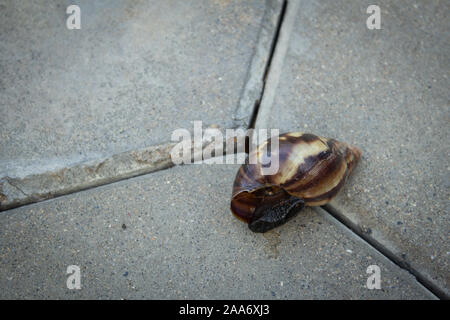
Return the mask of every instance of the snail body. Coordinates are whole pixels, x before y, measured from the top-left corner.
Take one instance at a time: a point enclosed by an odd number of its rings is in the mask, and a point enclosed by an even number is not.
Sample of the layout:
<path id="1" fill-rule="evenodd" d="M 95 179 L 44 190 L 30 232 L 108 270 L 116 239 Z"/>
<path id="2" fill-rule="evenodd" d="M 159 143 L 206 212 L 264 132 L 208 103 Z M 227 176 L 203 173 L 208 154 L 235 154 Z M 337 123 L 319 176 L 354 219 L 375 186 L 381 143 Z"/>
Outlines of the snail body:
<path id="1" fill-rule="evenodd" d="M 279 168 L 275 174 L 263 175 L 261 168 L 265 154 L 262 150 L 266 147 L 270 140 L 262 144 L 255 149 L 256 164 L 245 164 L 241 166 L 236 176 L 233 187 L 231 203 L 231 210 L 234 215 L 248 224 L 249 228 L 255 232 L 265 232 L 284 223 L 293 217 L 305 206 L 321 206 L 331 201 L 342 188 L 350 173 L 361 157 L 361 149 L 333 139 L 320 137 L 313 134 L 298 132 L 284 133 L 278 137 L 278 150 L 271 150 L 271 157 L 277 156 L 279 160 Z"/>

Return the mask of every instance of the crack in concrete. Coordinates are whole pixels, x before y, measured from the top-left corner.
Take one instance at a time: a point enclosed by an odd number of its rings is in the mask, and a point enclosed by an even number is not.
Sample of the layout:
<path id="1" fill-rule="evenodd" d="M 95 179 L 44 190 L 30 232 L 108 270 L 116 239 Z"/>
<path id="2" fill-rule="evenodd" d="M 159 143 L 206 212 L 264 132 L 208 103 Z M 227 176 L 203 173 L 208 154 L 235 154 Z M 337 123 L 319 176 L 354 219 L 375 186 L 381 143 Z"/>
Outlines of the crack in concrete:
<path id="1" fill-rule="evenodd" d="M 3 178 L 13 187 L 22 193 L 23 195 L 28 196 L 28 194 L 26 193 L 19 187 L 14 183 L 10 177 L 6 176 Z"/>

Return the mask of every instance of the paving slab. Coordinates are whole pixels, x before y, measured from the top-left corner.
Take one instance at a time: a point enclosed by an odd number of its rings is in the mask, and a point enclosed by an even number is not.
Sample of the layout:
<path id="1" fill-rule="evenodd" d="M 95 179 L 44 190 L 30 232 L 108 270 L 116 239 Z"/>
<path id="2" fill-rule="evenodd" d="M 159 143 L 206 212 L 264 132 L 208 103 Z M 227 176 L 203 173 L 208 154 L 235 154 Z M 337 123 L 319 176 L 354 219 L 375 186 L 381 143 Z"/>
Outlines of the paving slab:
<path id="1" fill-rule="evenodd" d="M 160 1 L 6 1 L 0 2 L 0 148 L 0 176 L 15 178 L 68 167 L 82 162 L 100 159 L 123 152 L 169 142 L 175 128 L 193 128 L 192 120 L 201 120 L 204 124 L 230 128 L 235 122 L 234 112 L 238 109 L 240 117 L 249 117 L 255 102 L 241 96 L 261 89 L 257 77 L 262 79 L 282 5 L 282 0 L 266 1 L 208 0 L 189 3 L 182 0 Z M 66 8 L 70 5 L 79 5 L 81 12 L 81 30 L 66 29 Z M 256 51 L 256 62 L 251 62 Z"/>
<path id="2" fill-rule="evenodd" d="M 335 138 L 359 146 L 363 151 L 363 157 L 346 186 L 332 203 L 332 207 L 381 245 L 394 253 L 403 264 L 416 270 L 430 283 L 448 296 L 450 287 L 449 194 L 450 168 L 448 143 L 450 139 L 449 116 L 450 35 L 449 2 L 408 1 L 404 2 L 380 1 L 376 3 L 381 8 L 381 30 L 370 30 L 366 27 L 367 9 L 371 1 L 305 1 L 298 2 L 298 11 L 293 15 L 295 20 L 285 52 L 282 69 L 273 71 L 280 74 L 273 102 L 268 104 L 267 118 L 260 120 L 281 131 L 304 131 Z M 289 5 L 285 16 L 292 15 Z"/>
<path id="3" fill-rule="evenodd" d="M 350 299 L 431 299 L 436 298 L 412 277 L 348 230 L 326 213 L 308 209 L 287 224 L 265 234 L 252 233 L 246 225 L 232 216 L 229 207 L 232 185 L 239 165 L 203 165 L 182 166 L 173 168 L 3 212 L 0 216 L 0 297 L 4 299 L 17 298 L 83 299 L 87 298 L 122 299 L 158 298 L 163 299 L 288 299 L 297 298 Z M 81 290 L 69 290 L 65 284 L 69 276 L 66 272 L 69 265 L 79 266 L 81 273 Z M 367 268 L 371 265 L 379 265 L 381 272 L 381 289 L 367 290 Z"/>

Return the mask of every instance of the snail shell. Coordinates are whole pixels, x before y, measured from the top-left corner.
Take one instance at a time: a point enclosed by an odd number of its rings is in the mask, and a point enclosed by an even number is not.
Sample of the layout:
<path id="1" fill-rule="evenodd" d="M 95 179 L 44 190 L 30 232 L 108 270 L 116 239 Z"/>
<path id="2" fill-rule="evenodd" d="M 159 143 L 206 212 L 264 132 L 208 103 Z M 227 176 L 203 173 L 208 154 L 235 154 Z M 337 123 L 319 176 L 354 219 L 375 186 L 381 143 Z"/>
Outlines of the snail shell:
<path id="1" fill-rule="evenodd" d="M 255 232 L 265 232 L 284 223 L 295 215 L 305 206 L 319 206 L 330 202 L 337 194 L 361 156 L 361 149 L 336 140 L 317 136 L 309 133 L 294 132 L 282 134 L 278 137 L 279 169 L 274 175 L 261 175 L 261 160 L 265 155 L 261 150 L 270 140 L 263 143 L 255 149 L 257 164 L 245 164 L 241 166 L 236 176 L 233 187 L 231 203 L 231 211 L 238 218 L 248 223 L 250 229 Z M 276 156 L 276 150 L 271 153 Z"/>

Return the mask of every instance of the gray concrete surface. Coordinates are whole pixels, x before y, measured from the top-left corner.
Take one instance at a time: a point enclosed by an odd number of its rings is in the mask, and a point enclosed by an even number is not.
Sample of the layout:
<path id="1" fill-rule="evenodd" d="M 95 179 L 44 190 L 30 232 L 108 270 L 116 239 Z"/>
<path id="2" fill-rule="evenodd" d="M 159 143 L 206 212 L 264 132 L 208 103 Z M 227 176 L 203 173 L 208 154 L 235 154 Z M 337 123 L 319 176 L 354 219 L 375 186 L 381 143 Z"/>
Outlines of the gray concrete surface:
<path id="1" fill-rule="evenodd" d="M 399 268 L 343 227 L 326 213 L 317 214 L 309 208 L 289 223 L 263 235 L 252 233 L 245 224 L 234 218 L 229 211 L 231 188 L 238 165 L 210 165 L 203 164 L 176 167 L 116 183 L 3 212 L 0 216 L 0 298 L 127 298 L 164 298 L 281 299 L 304 298 L 354 299 L 435 298 L 411 276 Z M 381 290 L 367 290 L 367 266 L 377 264 L 381 270 Z M 78 265 L 81 270 L 81 290 L 69 290 L 66 286 L 68 265 Z"/>
<path id="2" fill-rule="evenodd" d="M 162 170 L 173 165 L 168 156 L 170 134 L 174 128 L 192 128 L 192 119 L 220 128 L 247 126 L 255 103 L 262 97 L 256 128 L 271 127 L 286 131 L 301 130 L 336 138 L 362 147 L 364 157 L 345 188 L 330 207 L 448 296 L 449 292 L 449 225 L 448 221 L 449 177 L 449 79 L 449 2 L 377 2 L 381 9 L 381 30 L 366 29 L 366 9 L 370 2 L 290 0 L 267 79 L 263 78 L 281 7 L 281 1 L 118 1 L 47 1 L 21 2 L 0 0 L 0 197 L 0 210 L 56 196 L 60 197 L 0 213 L 0 298 L 112 298 L 335 299 L 403 299 L 436 298 L 409 273 L 398 267 L 322 209 L 306 209 L 291 222 L 264 235 L 253 233 L 228 212 L 231 188 L 238 165 L 191 165 Z M 70 4 L 81 4 L 82 30 L 67 30 L 65 8 Z M 66 289 L 66 267 L 79 264 L 82 274 L 82 290 Z M 367 290 L 367 266 L 375 264 L 381 267 L 382 290 Z M 127 180 L 65 196 L 61 195 L 122 179 Z M 126 179 L 149 172 L 153 174 Z"/>
<path id="3" fill-rule="evenodd" d="M 254 51 L 258 49 L 257 63 L 264 64 L 269 55 L 271 34 L 275 29 L 281 6 L 280 0 L 266 2 L 257 0 L 245 1 L 139 1 L 20 1 L 5 0 L 0 2 L 0 127 L 0 176 L 18 178 L 51 170 L 57 170 L 83 162 L 104 158 L 122 152 L 168 142 L 175 128 L 192 128 L 192 120 L 202 120 L 206 126 L 214 124 L 224 128 L 232 127 L 234 119 L 233 115 L 239 105 L 240 116 L 250 109 L 240 104 L 241 95 L 248 80 L 258 75 L 248 75 Z M 71 4 L 78 4 L 81 9 L 81 30 L 67 30 L 66 25 L 66 7 Z M 263 33 L 263 41 L 258 48 L 258 36 Z M 262 73 L 265 68 L 252 68 Z M 267 6 L 269 16 L 263 17 Z"/>
<path id="4" fill-rule="evenodd" d="M 265 121 L 273 128 L 280 128 L 281 132 L 290 131 L 304 131 L 335 138 L 357 145 L 363 150 L 363 156 L 351 179 L 331 206 L 392 252 L 402 261 L 421 273 L 428 281 L 448 295 L 450 286 L 450 255 L 448 202 L 449 198 L 449 119 L 450 23 L 448 16 L 450 5 L 449 1 L 410 1 L 406 2 L 378 1 L 381 11 L 381 30 L 366 29 L 366 10 L 372 1 L 305 1 L 300 2 L 293 30 L 290 37 L 278 85 L 273 103 Z"/>

